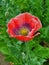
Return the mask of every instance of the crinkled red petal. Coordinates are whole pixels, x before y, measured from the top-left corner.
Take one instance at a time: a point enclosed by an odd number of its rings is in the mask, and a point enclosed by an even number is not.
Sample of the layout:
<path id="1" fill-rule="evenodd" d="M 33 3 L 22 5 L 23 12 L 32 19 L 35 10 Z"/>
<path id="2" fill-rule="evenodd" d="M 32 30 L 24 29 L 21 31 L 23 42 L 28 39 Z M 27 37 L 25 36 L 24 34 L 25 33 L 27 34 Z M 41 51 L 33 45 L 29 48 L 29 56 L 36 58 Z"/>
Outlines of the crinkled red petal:
<path id="1" fill-rule="evenodd" d="M 16 29 L 19 27 L 18 22 L 19 21 L 16 21 L 13 17 L 9 22 L 7 26 L 8 27 L 7 31 L 10 35 L 10 36 L 14 37 L 15 34 L 14 33 L 13 29 L 17 28 Z"/>
<path id="2" fill-rule="evenodd" d="M 36 32 L 42 27 L 41 21 L 39 20 L 40 19 L 34 16 L 31 17 L 33 17 L 32 20 L 34 27 L 30 33 L 29 32 L 29 36 L 31 36 Z"/>
<path id="3" fill-rule="evenodd" d="M 19 27 L 18 22 L 18 21 L 13 18 L 13 19 L 10 20 L 7 26 L 8 26 L 9 29 L 18 28 Z"/>
<path id="4" fill-rule="evenodd" d="M 34 38 L 34 36 L 30 37 L 26 36 L 16 36 L 16 39 L 23 41 L 28 41 Z"/>

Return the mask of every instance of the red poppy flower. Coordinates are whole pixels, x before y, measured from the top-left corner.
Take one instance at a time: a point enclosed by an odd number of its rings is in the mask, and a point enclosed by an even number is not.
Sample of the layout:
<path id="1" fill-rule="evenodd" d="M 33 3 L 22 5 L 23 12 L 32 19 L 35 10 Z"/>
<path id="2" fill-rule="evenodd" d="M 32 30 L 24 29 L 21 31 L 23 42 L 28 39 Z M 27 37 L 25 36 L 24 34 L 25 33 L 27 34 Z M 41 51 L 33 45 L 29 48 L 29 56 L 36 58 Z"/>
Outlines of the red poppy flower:
<path id="1" fill-rule="evenodd" d="M 36 33 L 42 27 L 41 21 L 36 17 L 32 15 L 31 14 L 26 12 L 26 13 L 23 13 L 18 15 L 16 17 L 11 19 L 11 20 L 9 21 L 8 25 L 7 25 L 8 29 L 7 30 L 8 33 L 10 34 L 11 37 L 13 37 L 19 40 L 21 40 L 21 41 L 27 41 L 30 40 L 39 34 L 39 33 Z M 35 34 L 36 33 L 36 34 Z"/>

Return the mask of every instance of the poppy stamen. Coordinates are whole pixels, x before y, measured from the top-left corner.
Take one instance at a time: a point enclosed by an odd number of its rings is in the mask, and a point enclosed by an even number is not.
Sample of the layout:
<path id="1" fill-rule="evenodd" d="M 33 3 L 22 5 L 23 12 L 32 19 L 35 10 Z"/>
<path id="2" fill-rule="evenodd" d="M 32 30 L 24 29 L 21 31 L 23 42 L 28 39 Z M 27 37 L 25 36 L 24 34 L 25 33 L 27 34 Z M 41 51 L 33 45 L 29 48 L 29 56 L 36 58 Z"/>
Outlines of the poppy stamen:
<path id="1" fill-rule="evenodd" d="M 21 28 L 19 31 L 20 34 L 25 36 L 28 35 L 29 30 L 26 28 Z"/>

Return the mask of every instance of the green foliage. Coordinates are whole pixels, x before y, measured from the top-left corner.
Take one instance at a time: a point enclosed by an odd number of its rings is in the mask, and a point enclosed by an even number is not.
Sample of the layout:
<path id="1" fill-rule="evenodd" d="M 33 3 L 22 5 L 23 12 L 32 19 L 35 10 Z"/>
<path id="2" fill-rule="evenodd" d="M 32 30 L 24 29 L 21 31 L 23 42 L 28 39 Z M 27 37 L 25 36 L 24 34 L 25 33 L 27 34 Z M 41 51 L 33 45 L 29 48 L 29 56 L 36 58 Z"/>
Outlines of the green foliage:
<path id="1" fill-rule="evenodd" d="M 1 0 L 0 3 L 0 50 L 4 55 L 5 53 L 6 59 L 7 61 L 15 63 L 13 64 L 15 65 L 43 65 L 43 64 L 46 60 L 47 59 L 49 58 L 49 0 Z M 24 12 L 28 12 L 40 18 L 41 21 L 43 26 L 40 30 L 39 32 L 42 33 L 40 35 L 36 37 L 32 40 L 25 43 L 25 44 L 20 41 L 17 40 L 13 38 L 10 38 L 6 31 L 7 29 L 7 24 L 10 19 L 21 13 L 23 13 Z M 43 40 L 44 41 L 44 45 L 42 42 Z M 43 44 L 42 46 L 41 44 L 41 42 Z"/>

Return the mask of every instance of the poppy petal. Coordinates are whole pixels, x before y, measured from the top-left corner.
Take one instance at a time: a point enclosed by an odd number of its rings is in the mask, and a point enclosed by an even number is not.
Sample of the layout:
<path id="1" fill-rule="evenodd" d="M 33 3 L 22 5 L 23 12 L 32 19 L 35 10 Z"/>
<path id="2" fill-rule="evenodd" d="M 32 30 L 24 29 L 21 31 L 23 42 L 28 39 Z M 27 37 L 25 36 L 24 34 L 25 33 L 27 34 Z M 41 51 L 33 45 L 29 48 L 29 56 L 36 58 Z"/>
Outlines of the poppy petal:
<path id="1" fill-rule="evenodd" d="M 35 36 L 30 37 L 26 36 L 19 35 L 21 36 L 16 36 L 16 39 L 23 41 L 27 41 L 33 39 L 34 37 Z"/>
<path id="2" fill-rule="evenodd" d="M 14 18 L 12 18 L 9 22 L 7 26 L 8 27 L 7 32 L 13 37 L 14 37 L 14 33 L 13 29 L 16 29 L 14 28 L 18 29 L 19 27 L 18 22 L 17 24 Z"/>
<path id="3" fill-rule="evenodd" d="M 35 23 L 33 24 L 34 26 L 34 30 L 33 28 L 31 32 L 29 32 L 29 36 L 31 36 L 36 32 L 42 27 L 41 21 L 36 17 L 34 15 L 34 18 L 32 18 L 32 22 Z M 33 22 L 33 21 L 34 21 L 35 22 Z"/>

